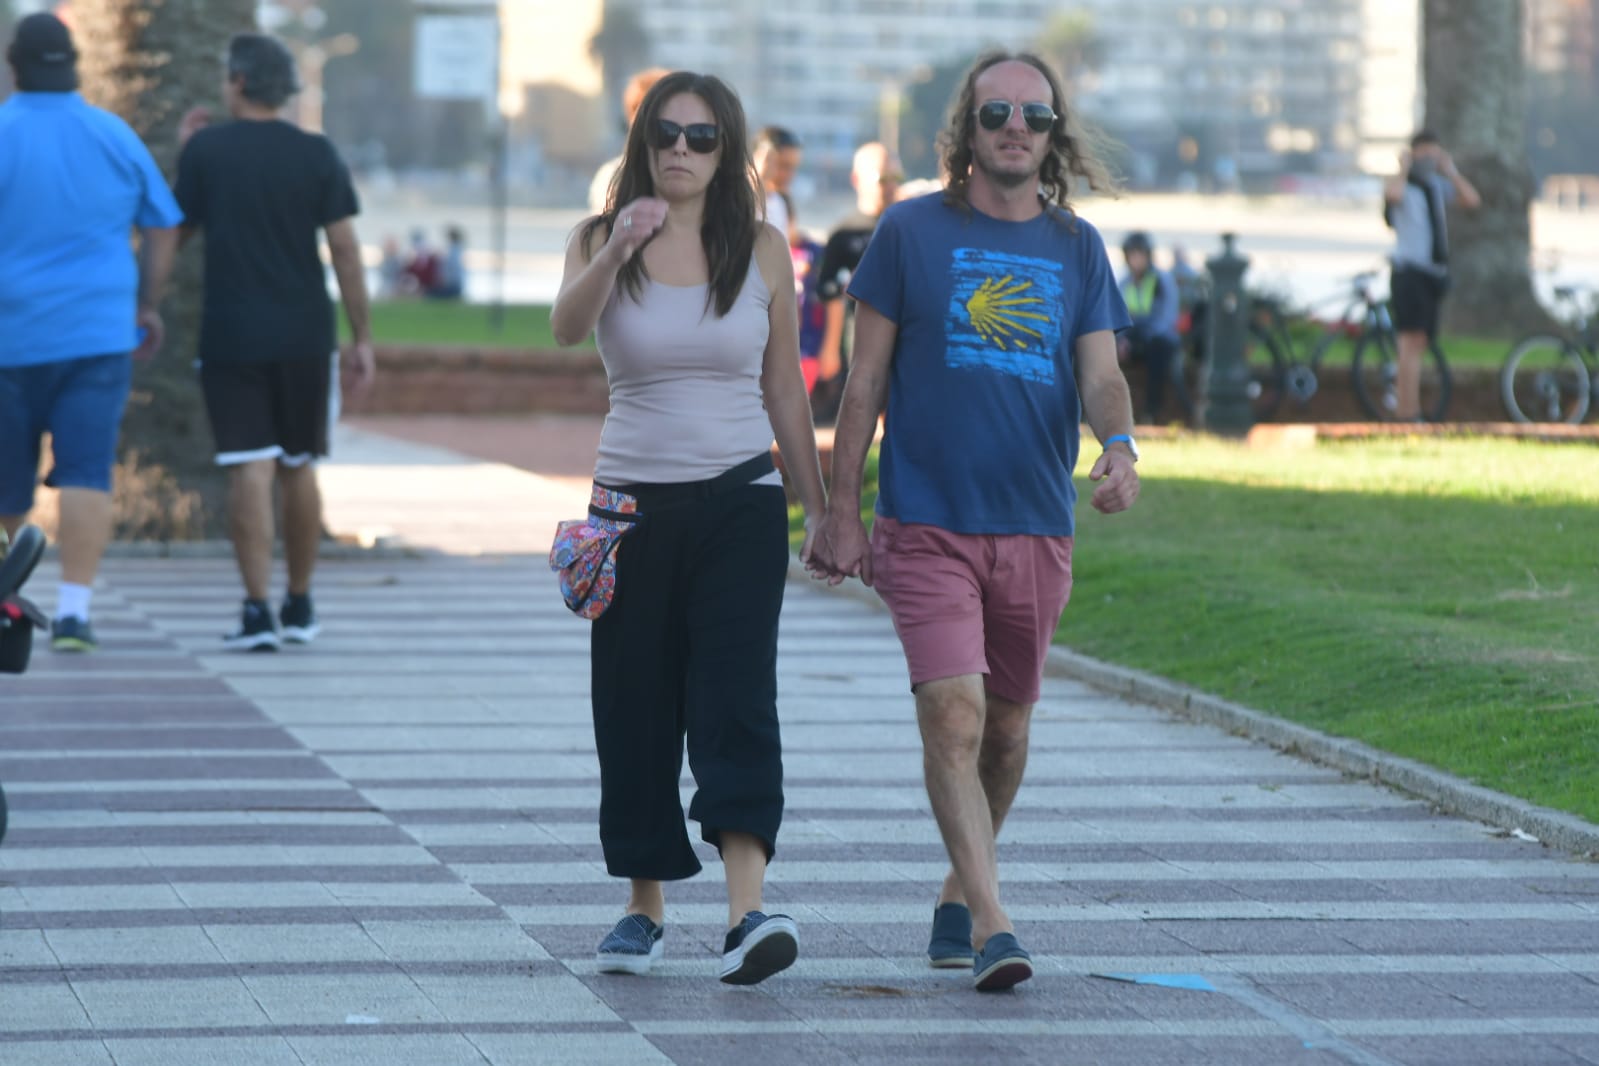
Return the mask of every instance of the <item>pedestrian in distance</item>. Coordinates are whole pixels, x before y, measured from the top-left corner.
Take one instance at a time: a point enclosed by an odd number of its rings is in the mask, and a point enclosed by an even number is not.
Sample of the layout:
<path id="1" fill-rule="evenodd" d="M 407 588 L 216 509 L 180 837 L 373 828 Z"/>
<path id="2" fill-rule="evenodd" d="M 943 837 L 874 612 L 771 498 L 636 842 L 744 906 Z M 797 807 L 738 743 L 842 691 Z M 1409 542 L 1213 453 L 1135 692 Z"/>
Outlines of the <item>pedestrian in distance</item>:
<path id="1" fill-rule="evenodd" d="M 790 231 L 790 217 L 788 207 L 792 186 L 802 159 L 802 143 L 790 129 L 773 125 L 764 127 L 759 133 L 753 146 L 752 157 L 764 196 L 765 220 L 786 234 Z"/>
<path id="2" fill-rule="evenodd" d="M 52 648 L 61 652 L 89 652 L 99 645 L 90 620 L 93 584 L 113 527 L 112 474 L 134 358 L 151 356 L 165 338 L 159 303 L 172 266 L 182 214 L 148 149 L 122 119 L 86 103 L 78 93 L 77 53 L 69 28 L 52 14 L 38 13 L 20 20 L 6 54 L 18 89 L 0 108 L 0 527 L 13 536 L 33 509 L 44 433 L 51 435 L 53 464 L 45 484 L 59 490 L 57 535 L 62 574 L 52 628 Z M 135 228 L 141 236 L 137 258 L 129 245 Z"/>
<path id="3" fill-rule="evenodd" d="M 340 395 L 340 368 L 334 314 L 318 249 L 324 231 L 352 337 L 344 365 L 356 390 L 369 387 L 375 371 L 363 261 L 353 221 L 359 203 L 348 171 L 329 140 L 283 121 L 280 111 L 299 87 L 292 56 L 282 42 L 261 34 L 240 34 L 228 44 L 224 97 L 231 121 L 212 125 L 205 109 L 192 109 L 183 120 L 176 192 L 185 213 L 184 236 L 201 229 L 206 233 L 202 323 L 199 345 L 200 379 L 219 463 L 228 473 L 228 526 L 245 591 L 240 626 L 223 640 L 231 650 L 274 651 L 284 642 L 309 644 L 322 629 L 310 592 L 322 533 L 322 507 L 315 462 L 326 455 Z M 275 537 L 274 486 L 281 495 L 288 590 L 275 619 L 269 601 Z"/>
<path id="4" fill-rule="evenodd" d="M 1178 286 L 1172 275 L 1154 266 L 1152 242 L 1146 233 L 1135 231 L 1124 239 L 1122 249 L 1126 270 L 1118 282 L 1133 325 L 1118 337 L 1118 355 L 1122 360 L 1141 363 L 1145 371 L 1144 407 L 1139 421 L 1145 424 L 1156 424 L 1159 420 L 1172 367 L 1180 352 L 1180 295 Z"/>
<path id="5" fill-rule="evenodd" d="M 618 519 L 613 570 L 602 602 L 591 605 L 592 706 L 601 780 L 600 835 L 608 872 L 631 882 L 625 914 L 597 948 L 601 972 L 644 974 L 661 955 L 665 922 L 664 883 L 689 878 L 702 868 L 686 830 L 678 787 L 685 744 L 697 789 L 687 812 L 722 858 L 730 908 L 719 978 L 730 984 L 753 984 L 792 964 L 799 948 L 794 920 L 762 909 L 765 868 L 774 855 L 783 808 L 782 763 L 776 700 L 777 632 L 789 555 L 785 493 L 770 456 L 774 435 L 807 520 L 801 559 L 809 559 L 812 523 L 824 511 L 825 498 L 799 359 L 794 277 L 787 236 L 758 218 L 756 182 L 739 98 L 716 77 L 676 71 L 651 87 L 629 134 L 609 207 L 577 227 L 550 320 L 557 342 L 569 346 L 594 333 L 608 377 L 610 401 L 596 460 L 591 510 Z"/>
<path id="6" fill-rule="evenodd" d="M 845 298 L 850 278 L 858 266 L 884 209 L 896 201 L 904 176 L 898 159 L 890 149 L 874 141 L 857 148 L 852 161 L 851 182 L 856 194 L 856 210 L 842 220 L 830 231 L 818 268 L 817 291 L 826 308 L 826 325 L 817 359 L 818 386 L 812 392 L 813 417 L 818 425 L 832 425 L 836 420 L 848 369 L 848 355 L 853 313 L 852 301 Z"/>
<path id="7" fill-rule="evenodd" d="M 1399 421 L 1421 419 L 1420 381 L 1424 354 L 1437 333 L 1442 302 L 1449 286 L 1447 208 L 1452 202 L 1471 212 L 1482 206 L 1479 192 L 1461 173 L 1435 133 L 1422 129 L 1412 137 L 1409 149 L 1400 154 L 1400 170 L 1384 184 L 1384 218 L 1394 231 L 1395 245 L 1391 257 L 1390 307 L 1397 336 L 1397 358 L 1394 417 Z"/>
<path id="8" fill-rule="evenodd" d="M 645 96 L 651 87 L 669 72 L 666 68 L 652 67 L 638 72 L 631 77 L 624 88 L 622 99 L 622 112 L 624 131 L 630 129 Z M 591 182 L 588 194 L 589 214 L 597 215 L 607 211 L 613 181 L 622 161 L 621 155 L 604 162 L 597 170 Z"/>
<path id="9" fill-rule="evenodd" d="M 1131 507 L 1139 492 L 1130 398 L 1117 361 L 1115 333 L 1130 325 L 1101 237 L 1067 200 L 1074 181 L 1102 190 L 1112 184 L 1070 112 L 1057 74 L 1035 54 L 992 52 L 981 57 L 964 79 L 940 142 L 946 189 L 886 210 L 847 291 L 857 304 L 853 359 L 835 439 L 832 493 L 810 564 L 836 582 L 854 575 L 875 588 L 889 609 L 906 655 L 922 741 L 927 790 L 952 865 L 937 897 L 928 952 L 932 966 L 970 968 L 978 991 L 1007 989 L 1032 976 L 1032 964 L 1001 901 L 995 840 L 1024 776 L 1031 709 L 1039 697 L 1045 657 L 1070 590 L 1080 415 L 1105 445 L 1090 469 L 1094 508 L 1110 515 Z M 886 409 L 875 517 L 870 539 L 859 516 L 863 468 L 878 418 Z"/>

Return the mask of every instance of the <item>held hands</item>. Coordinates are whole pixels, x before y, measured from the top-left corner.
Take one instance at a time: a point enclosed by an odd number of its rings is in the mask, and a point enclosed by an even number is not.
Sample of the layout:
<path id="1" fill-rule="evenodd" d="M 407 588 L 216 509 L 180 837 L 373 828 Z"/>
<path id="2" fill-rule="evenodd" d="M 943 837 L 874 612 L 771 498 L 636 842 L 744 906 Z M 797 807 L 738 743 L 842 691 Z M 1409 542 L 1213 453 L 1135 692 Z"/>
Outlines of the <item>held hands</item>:
<path id="1" fill-rule="evenodd" d="M 1123 449 L 1113 446 L 1102 453 L 1089 473 L 1090 480 L 1098 483 L 1091 498 L 1092 506 L 1101 513 L 1112 514 L 1124 511 L 1131 507 L 1138 497 L 1140 485 L 1134 459 Z"/>
<path id="2" fill-rule="evenodd" d="M 618 262 L 625 263 L 646 243 L 656 234 L 664 223 L 667 209 L 666 200 L 654 197 L 642 197 L 632 201 L 620 209 L 606 247 L 608 251 L 613 249 Z"/>
<path id="3" fill-rule="evenodd" d="M 869 542 L 864 525 L 858 514 L 848 514 L 829 506 L 813 534 L 807 521 L 807 535 L 800 557 L 810 575 L 833 586 L 840 584 L 848 576 L 857 576 L 868 586 L 872 585 L 871 555 Z"/>

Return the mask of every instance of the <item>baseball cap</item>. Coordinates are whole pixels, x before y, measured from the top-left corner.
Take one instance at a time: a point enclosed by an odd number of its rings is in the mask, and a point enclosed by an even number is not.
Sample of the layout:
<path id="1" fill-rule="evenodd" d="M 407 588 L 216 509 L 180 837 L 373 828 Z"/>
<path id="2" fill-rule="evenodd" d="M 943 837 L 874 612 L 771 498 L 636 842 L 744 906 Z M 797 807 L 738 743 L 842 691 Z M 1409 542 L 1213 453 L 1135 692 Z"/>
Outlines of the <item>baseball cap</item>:
<path id="1" fill-rule="evenodd" d="M 79 86 L 76 64 L 78 56 L 68 27 L 55 15 L 48 13 L 35 13 L 19 21 L 6 56 L 16 74 L 17 87 L 22 91 L 39 92 L 72 92 Z"/>

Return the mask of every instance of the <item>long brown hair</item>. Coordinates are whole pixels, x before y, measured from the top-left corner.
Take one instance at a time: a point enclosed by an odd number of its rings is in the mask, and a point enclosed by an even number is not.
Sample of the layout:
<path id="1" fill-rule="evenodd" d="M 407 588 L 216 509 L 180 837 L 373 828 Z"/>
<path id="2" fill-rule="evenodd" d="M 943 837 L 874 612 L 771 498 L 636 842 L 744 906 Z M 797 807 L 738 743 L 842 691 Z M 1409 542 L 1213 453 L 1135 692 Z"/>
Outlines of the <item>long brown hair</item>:
<path id="1" fill-rule="evenodd" d="M 1116 192 L 1118 184 L 1095 150 L 1104 145 L 1103 135 L 1085 126 L 1068 106 L 1061 82 L 1049 65 L 1034 53 L 993 50 L 980 55 L 968 73 L 948 115 L 945 128 L 939 135 L 942 168 L 946 179 L 945 202 L 969 212 L 967 197 L 974 159 L 972 140 L 976 134 L 977 80 L 985 71 L 1004 62 L 1022 62 L 1038 70 L 1050 86 L 1052 107 L 1058 117 L 1048 135 L 1050 144 L 1040 168 L 1040 188 L 1046 200 L 1059 206 L 1070 219 L 1076 217 L 1069 200 L 1073 176 L 1081 179 L 1092 192 Z"/>
<path id="2" fill-rule="evenodd" d="M 747 145 L 746 122 L 741 104 L 735 92 L 717 77 L 679 70 L 662 78 L 646 94 L 627 136 L 622 160 L 609 188 L 605 210 L 587 223 L 582 234 L 586 246 L 598 230 L 609 239 L 621 208 L 639 197 L 656 195 L 650 169 L 650 134 L 667 100 L 686 92 L 697 96 L 710 108 L 718 131 L 721 157 L 707 189 L 700 235 L 710 272 L 706 308 L 714 307 L 719 318 L 730 311 L 747 279 L 759 223 L 755 193 L 758 181 Z M 638 301 L 648 275 L 643 263 L 642 246 L 621 269 L 618 276 L 628 295 Z"/>

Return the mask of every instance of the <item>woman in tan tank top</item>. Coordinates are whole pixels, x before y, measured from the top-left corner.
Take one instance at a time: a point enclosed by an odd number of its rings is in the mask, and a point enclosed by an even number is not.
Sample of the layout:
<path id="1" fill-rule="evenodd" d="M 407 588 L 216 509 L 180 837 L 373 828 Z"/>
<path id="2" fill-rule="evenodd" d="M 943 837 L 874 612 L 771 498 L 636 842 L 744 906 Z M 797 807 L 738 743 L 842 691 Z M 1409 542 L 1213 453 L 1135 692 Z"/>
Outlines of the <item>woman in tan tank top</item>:
<path id="1" fill-rule="evenodd" d="M 655 83 L 640 107 L 602 212 L 579 227 L 571 241 L 551 322 L 558 342 L 572 345 L 595 331 L 612 397 L 596 465 L 596 499 L 627 502 L 642 518 L 623 536 L 615 556 L 615 596 L 594 623 L 591 647 L 593 716 L 601 774 L 600 834 L 609 873 L 631 880 L 627 911 L 596 952 L 601 972 L 646 974 L 663 949 L 664 882 L 693 876 L 701 867 L 685 828 L 678 788 L 685 739 L 697 790 L 688 812 L 723 858 L 730 914 L 719 977 L 730 984 L 753 984 L 792 964 L 798 952 L 794 920 L 762 912 L 762 887 L 783 811 L 782 767 L 776 704 L 776 637 L 788 559 L 786 502 L 769 454 L 774 435 L 807 516 L 802 560 L 809 560 L 811 518 L 823 514 L 825 499 L 799 354 L 792 268 L 786 236 L 759 219 L 742 109 L 734 92 L 714 77 L 678 71 Z"/>

